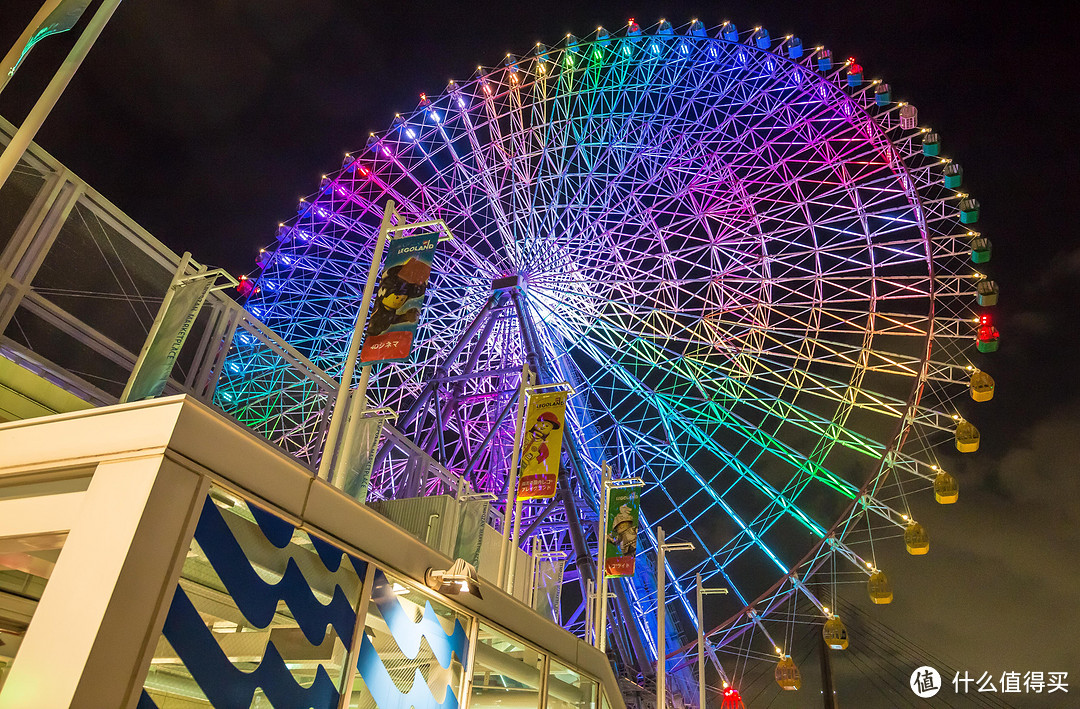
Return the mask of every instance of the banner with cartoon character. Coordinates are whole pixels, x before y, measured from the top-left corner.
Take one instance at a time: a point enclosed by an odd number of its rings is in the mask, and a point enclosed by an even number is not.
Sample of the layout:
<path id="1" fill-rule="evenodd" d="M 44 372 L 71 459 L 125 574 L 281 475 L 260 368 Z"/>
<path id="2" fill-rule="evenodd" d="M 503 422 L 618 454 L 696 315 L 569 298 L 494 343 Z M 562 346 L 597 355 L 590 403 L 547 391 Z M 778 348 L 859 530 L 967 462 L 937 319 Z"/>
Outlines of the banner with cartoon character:
<path id="1" fill-rule="evenodd" d="M 363 364 L 406 360 L 410 357 L 412 344 L 418 324 L 438 238 L 437 234 L 428 233 L 394 238 L 389 244 L 373 308 L 369 317 L 360 360 Z"/>
<path id="2" fill-rule="evenodd" d="M 552 498 L 556 494 L 565 416 L 566 391 L 533 394 L 529 399 L 525 425 L 526 430 L 522 437 L 519 481 L 517 500 Z"/>
<path id="3" fill-rule="evenodd" d="M 607 530 L 607 543 L 605 555 L 605 574 L 609 577 L 628 577 L 634 575 L 639 519 L 641 487 L 612 488 L 609 495 Z"/>

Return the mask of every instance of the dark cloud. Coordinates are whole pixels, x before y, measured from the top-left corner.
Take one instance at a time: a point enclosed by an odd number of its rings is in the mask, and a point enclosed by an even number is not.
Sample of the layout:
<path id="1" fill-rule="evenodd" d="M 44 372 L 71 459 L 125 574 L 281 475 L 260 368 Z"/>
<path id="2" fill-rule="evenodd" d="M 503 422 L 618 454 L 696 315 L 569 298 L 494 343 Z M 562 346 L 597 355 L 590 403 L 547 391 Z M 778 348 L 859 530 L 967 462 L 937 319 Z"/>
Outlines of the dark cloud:
<path id="1" fill-rule="evenodd" d="M 1080 498 L 1080 407 L 1045 412 L 1044 418 L 1016 427 L 1005 454 L 995 457 L 974 455 L 954 460 L 951 469 L 962 483 L 959 503 L 946 506 L 936 505 L 928 493 L 913 501 L 913 513 L 931 534 L 931 552 L 925 557 L 908 557 L 898 539 L 878 544 L 878 561 L 893 581 L 896 597 L 892 605 L 872 608 L 861 589 L 848 591 L 867 611 L 921 647 L 972 673 L 1014 671 L 1068 671 L 1074 682 L 1080 683 L 1080 647 L 1073 639 L 1080 636 L 1080 616 L 1075 611 L 1080 560 L 1080 514 L 1075 501 Z M 1026 696 L 1018 707 L 1065 706 L 1047 699 L 1045 704 Z"/>

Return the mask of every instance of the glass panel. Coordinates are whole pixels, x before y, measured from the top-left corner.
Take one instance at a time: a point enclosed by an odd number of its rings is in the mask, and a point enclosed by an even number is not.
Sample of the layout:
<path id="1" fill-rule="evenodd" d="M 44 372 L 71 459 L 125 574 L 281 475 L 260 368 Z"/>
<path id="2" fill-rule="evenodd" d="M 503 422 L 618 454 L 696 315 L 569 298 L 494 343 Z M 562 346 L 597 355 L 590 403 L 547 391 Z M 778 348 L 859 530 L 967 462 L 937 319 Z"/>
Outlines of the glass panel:
<path id="1" fill-rule="evenodd" d="M 83 380 L 105 392 L 117 397 L 122 393 L 131 368 L 113 361 L 88 344 L 85 339 L 57 326 L 54 321 L 44 318 L 23 306 L 19 307 L 4 334 L 16 343 L 32 351 L 36 359 L 42 360 Z"/>
<path id="2" fill-rule="evenodd" d="M 601 709 L 611 709 L 610 704 L 606 695 L 606 691 L 601 688 Z"/>
<path id="3" fill-rule="evenodd" d="M 163 265 L 133 243 L 132 238 L 120 232 L 91 206 L 84 196 L 73 208 L 33 280 L 34 290 L 78 319 L 94 328 L 134 354 L 138 354 L 172 278 L 173 270 Z"/>
<path id="4" fill-rule="evenodd" d="M 468 660 L 470 616 L 430 598 L 416 588 L 412 583 L 377 570 L 374 575 L 371 597 L 349 707 L 360 709 L 455 709 L 459 706 L 464 676 L 464 667 Z"/>
<path id="5" fill-rule="evenodd" d="M 578 672 L 552 659 L 549 666 L 547 696 L 547 709 L 591 709 L 595 707 L 597 686 L 594 682 L 583 676 Z"/>
<path id="6" fill-rule="evenodd" d="M 305 707 L 332 709 L 338 704 L 348 650 L 351 645 L 365 564 L 273 515 L 215 489 L 206 500 L 144 687 L 143 700 L 163 709 L 175 707 Z"/>
<path id="7" fill-rule="evenodd" d="M 470 709 L 536 709 L 539 705 L 539 690 L 544 659 L 543 654 L 500 632 L 481 623 L 474 665 L 470 703 Z"/>
<path id="8" fill-rule="evenodd" d="M 21 537 L 13 537 L 0 540 L 0 689 L 3 684 L 59 555 L 67 535 L 62 533 Z"/>
<path id="9" fill-rule="evenodd" d="M 44 183 L 44 177 L 24 161 L 20 161 L 13 172 L 0 190 L 0 252 L 8 244 L 32 203 Z"/>

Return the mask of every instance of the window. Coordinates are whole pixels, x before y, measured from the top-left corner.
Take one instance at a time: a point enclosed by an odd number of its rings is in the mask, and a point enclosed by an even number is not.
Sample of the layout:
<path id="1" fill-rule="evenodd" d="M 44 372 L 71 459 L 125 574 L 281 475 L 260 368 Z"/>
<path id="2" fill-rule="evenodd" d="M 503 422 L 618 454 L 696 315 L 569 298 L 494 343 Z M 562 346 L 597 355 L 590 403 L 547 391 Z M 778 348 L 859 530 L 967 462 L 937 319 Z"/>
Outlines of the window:
<path id="1" fill-rule="evenodd" d="M 594 709 L 596 704 L 596 696 L 597 688 L 596 683 L 582 675 L 578 672 L 552 659 L 549 667 L 547 693 L 547 709 Z"/>
<path id="2" fill-rule="evenodd" d="M 539 707 L 540 689 L 544 659 L 544 654 L 482 623 L 479 629 L 470 700 L 470 709 L 499 709 L 505 707 L 516 709 Z"/>
<path id="3" fill-rule="evenodd" d="M 364 633 L 361 643 L 349 706 L 354 709 L 429 709 L 457 707 L 461 703 L 464 672 L 469 650 L 470 617 L 422 593 L 412 583 L 375 570 Z"/>

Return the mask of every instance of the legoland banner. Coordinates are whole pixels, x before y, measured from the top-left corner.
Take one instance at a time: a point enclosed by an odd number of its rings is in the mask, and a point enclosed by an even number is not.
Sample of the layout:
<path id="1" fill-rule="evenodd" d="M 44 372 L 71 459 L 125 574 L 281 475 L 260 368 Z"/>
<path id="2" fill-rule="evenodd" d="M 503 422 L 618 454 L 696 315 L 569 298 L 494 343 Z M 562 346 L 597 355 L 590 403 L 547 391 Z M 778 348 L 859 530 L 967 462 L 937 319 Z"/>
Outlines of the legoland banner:
<path id="1" fill-rule="evenodd" d="M 566 391 L 533 394 L 529 399 L 525 425 L 527 430 L 523 436 L 517 500 L 552 498 L 556 493 L 565 415 Z"/>
<path id="2" fill-rule="evenodd" d="M 363 364 L 406 360 L 410 357 L 412 344 L 417 329 L 435 250 L 438 240 L 438 234 L 430 233 L 395 238 L 389 244 L 373 309 L 368 321 L 360 360 Z"/>
<path id="3" fill-rule="evenodd" d="M 634 575 L 639 519 L 641 487 L 614 488 L 610 492 L 607 526 L 607 545 L 605 555 L 605 574 L 609 577 L 628 577 Z"/>

